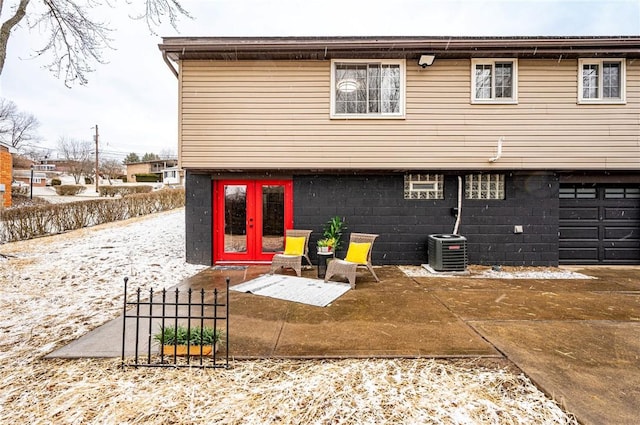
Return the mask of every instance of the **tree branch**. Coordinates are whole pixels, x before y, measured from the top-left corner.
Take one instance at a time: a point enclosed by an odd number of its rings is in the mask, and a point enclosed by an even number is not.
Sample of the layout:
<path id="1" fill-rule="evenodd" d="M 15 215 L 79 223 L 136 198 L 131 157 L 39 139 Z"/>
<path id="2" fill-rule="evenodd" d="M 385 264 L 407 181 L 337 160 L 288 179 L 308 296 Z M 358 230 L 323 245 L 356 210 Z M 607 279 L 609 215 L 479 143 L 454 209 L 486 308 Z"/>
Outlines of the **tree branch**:
<path id="1" fill-rule="evenodd" d="M 86 84 L 87 80 L 86 74 L 93 71 L 90 62 L 107 63 L 102 59 L 101 52 L 106 48 L 110 48 L 108 35 L 111 30 L 104 24 L 90 19 L 85 8 L 70 0 L 42 0 L 47 9 L 36 21 L 31 27 L 42 26 L 50 33 L 48 41 L 41 49 L 35 51 L 39 55 L 49 51 L 53 54 L 53 60 L 47 67 L 58 77 L 64 74 L 65 85 L 69 87 L 76 81 L 82 84 Z"/>
<path id="2" fill-rule="evenodd" d="M 30 1 L 31 0 L 21 0 L 13 15 L 0 26 L 0 74 L 1 74 L 5 63 L 8 41 L 14 27 L 20 23 L 26 14 L 26 9 Z M 4 4 L 3 1 L 0 1 L 0 12 L 2 12 L 2 8 Z"/>

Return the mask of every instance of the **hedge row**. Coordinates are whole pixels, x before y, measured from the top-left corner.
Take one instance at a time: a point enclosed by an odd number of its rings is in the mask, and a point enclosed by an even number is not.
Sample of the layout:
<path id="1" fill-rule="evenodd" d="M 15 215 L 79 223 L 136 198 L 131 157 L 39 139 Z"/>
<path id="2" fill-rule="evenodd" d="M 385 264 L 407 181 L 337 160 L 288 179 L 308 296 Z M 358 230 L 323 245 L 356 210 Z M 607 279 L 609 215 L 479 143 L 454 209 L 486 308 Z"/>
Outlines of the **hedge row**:
<path id="1" fill-rule="evenodd" d="M 138 185 L 136 186 L 129 185 L 125 186 L 99 186 L 99 194 L 102 198 L 107 196 L 114 197 L 115 195 L 126 196 L 131 194 L 146 193 L 150 193 L 153 189 L 153 187 L 148 185 Z"/>
<path id="2" fill-rule="evenodd" d="M 141 173 L 139 174 L 135 174 L 136 180 L 136 182 L 158 182 L 160 181 L 160 177 L 156 174 L 150 173 Z"/>
<path id="3" fill-rule="evenodd" d="M 5 210 L 0 210 L 0 242 L 9 242 L 34 238 L 100 224 L 116 221 L 177 208 L 184 206 L 185 196 L 184 189 L 166 189 L 146 194 L 134 194 L 122 198 L 102 199 L 55 204 L 38 205 Z"/>

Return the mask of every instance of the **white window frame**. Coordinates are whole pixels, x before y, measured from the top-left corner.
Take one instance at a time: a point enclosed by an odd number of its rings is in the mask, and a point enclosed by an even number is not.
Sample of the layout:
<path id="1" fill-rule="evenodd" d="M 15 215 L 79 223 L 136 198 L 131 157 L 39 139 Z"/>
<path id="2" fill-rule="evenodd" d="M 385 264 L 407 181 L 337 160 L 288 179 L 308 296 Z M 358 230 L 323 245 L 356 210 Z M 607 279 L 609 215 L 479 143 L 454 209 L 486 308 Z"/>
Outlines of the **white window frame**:
<path id="1" fill-rule="evenodd" d="M 405 119 L 406 85 L 406 61 L 403 59 L 385 60 L 377 59 L 335 59 L 331 61 L 331 75 L 330 100 L 331 104 L 330 109 L 330 117 L 333 119 Z M 400 84 L 401 90 L 399 104 L 400 111 L 397 113 L 341 113 L 336 113 L 335 103 L 336 101 L 336 86 L 337 82 L 335 77 L 337 64 L 370 64 L 393 65 L 398 65 L 400 72 Z"/>
<path id="2" fill-rule="evenodd" d="M 494 59 L 480 58 L 471 60 L 471 93 L 470 95 L 472 104 L 518 104 L 518 62 L 517 58 L 498 58 Z M 495 67 L 496 63 L 505 63 L 508 62 L 512 63 L 512 83 L 512 96 L 509 98 L 504 97 L 496 98 L 495 93 Z M 491 98 L 476 98 L 476 65 L 491 65 L 491 77 L 492 81 L 491 94 Z"/>
<path id="3" fill-rule="evenodd" d="M 578 60 L 578 91 L 577 95 L 579 104 L 626 104 L 626 59 L 613 58 L 609 59 L 602 59 L 584 58 Z M 603 97 L 603 63 L 620 63 L 620 98 L 607 98 Z M 583 98 L 583 69 L 585 65 L 598 65 L 598 98 Z"/>
<path id="4" fill-rule="evenodd" d="M 506 178 L 505 174 L 493 173 L 483 173 L 479 174 L 470 174 L 465 176 L 465 191 L 464 195 L 465 199 L 474 200 L 504 200 L 506 197 Z M 492 196 L 492 186 L 495 186 L 494 191 L 494 196 Z"/>
<path id="5" fill-rule="evenodd" d="M 404 199 L 413 200 L 420 199 L 431 200 L 444 199 L 444 174 L 426 173 L 408 173 L 404 175 Z"/>

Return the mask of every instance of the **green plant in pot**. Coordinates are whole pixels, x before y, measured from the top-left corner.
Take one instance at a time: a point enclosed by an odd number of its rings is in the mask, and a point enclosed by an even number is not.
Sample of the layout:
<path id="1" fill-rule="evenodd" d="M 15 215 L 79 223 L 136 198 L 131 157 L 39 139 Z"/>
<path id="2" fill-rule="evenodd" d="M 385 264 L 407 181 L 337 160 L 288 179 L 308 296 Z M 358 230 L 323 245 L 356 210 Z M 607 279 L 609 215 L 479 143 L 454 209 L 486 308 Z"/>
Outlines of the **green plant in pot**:
<path id="1" fill-rule="evenodd" d="M 341 248 L 341 240 L 343 232 L 347 229 L 344 219 L 338 216 L 335 216 L 328 220 L 324 226 L 323 231 L 324 240 L 326 240 L 326 244 L 332 248 L 328 251 L 336 251 Z"/>
<path id="2" fill-rule="evenodd" d="M 161 327 L 159 332 L 154 335 L 154 340 L 161 344 L 163 355 L 208 355 L 217 350 L 219 341 L 221 341 L 223 333 L 219 330 L 215 330 L 209 326 L 205 326 L 201 327 L 197 326 L 189 328 L 179 324 L 177 327 L 172 325 Z"/>
<path id="3" fill-rule="evenodd" d="M 334 238 L 323 238 L 317 241 L 318 252 L 333 252 L 336 242 Z"/>

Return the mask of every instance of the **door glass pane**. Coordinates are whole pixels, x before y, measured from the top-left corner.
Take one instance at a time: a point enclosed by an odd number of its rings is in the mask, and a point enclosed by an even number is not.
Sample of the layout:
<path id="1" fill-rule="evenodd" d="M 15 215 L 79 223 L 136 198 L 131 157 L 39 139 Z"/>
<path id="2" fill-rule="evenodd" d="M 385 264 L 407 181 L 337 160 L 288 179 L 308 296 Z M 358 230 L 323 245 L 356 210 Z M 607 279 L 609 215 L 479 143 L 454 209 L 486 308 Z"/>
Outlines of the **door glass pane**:
<path id="1" fill-rule="evenodd" d="M 247 202 L 247 187 L 244 185 L 226 185 L 224 190 L 225 194 L 224 231 L 224 246 L 225 252 L 247 252 L 246 220 Z"/>
<path id="2" fill-rule="evenodd" d="M 275 186 L 263 185 L 262 190 L 262 252 L 275 252 L 284 250 L 284 186 Z"/>

